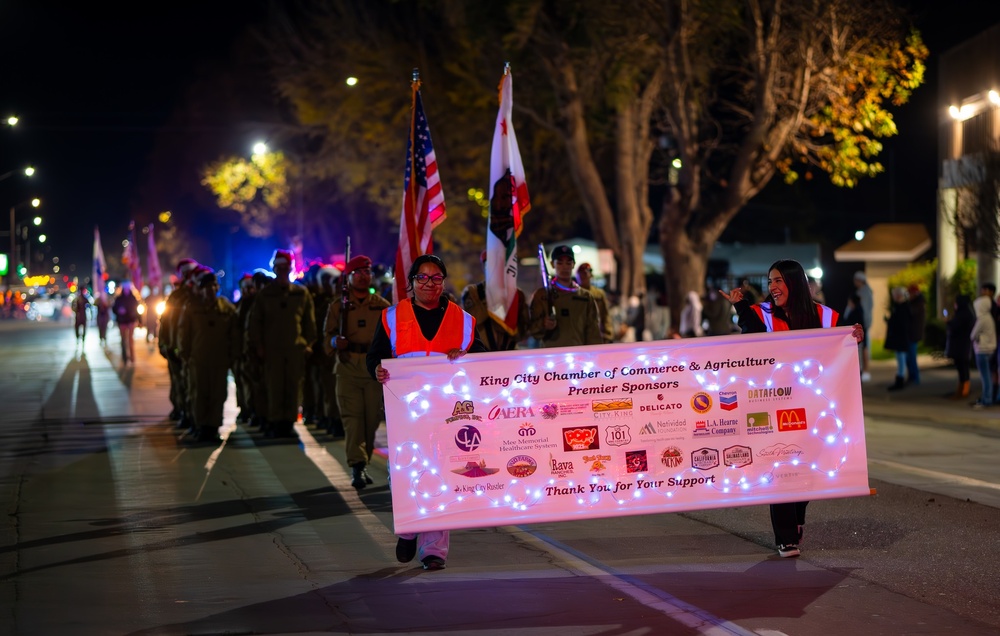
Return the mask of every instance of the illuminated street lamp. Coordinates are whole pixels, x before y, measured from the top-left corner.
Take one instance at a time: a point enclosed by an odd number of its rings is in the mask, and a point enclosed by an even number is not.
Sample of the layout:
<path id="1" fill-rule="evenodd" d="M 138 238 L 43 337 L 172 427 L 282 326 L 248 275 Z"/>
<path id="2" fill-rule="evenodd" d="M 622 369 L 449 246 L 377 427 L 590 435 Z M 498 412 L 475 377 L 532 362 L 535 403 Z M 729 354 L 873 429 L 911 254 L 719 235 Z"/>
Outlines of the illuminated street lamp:
<path id="1" fill-rule="evenodd" d="M 19 119 L 18 117 L 12 115 L 7 118 L 6 122 L 8 126 L 13 127 L 18 123 Z"/>
<path id="2" fill-rule="evenodd" d="M 10 206 L 10 255 L 16 263 L 16 235 L 15 216 L 17 208 L 21 207 L 28 204 L 36 208 L 40 206 L 41 202 L 39 198 L 35 198 Z M 13 268 L 8 273 L 8 287 L 12 277 Z"/>
<path id="3" fill-rule="evenodd" d="M 22 171 L 25 176 L 29 177 L 33 176 L 36 171 L 32 166 L 27 166 L 21 171 L 17 170 L 13 170 L 0 175 L 0 181 L 2 181 Z"/>

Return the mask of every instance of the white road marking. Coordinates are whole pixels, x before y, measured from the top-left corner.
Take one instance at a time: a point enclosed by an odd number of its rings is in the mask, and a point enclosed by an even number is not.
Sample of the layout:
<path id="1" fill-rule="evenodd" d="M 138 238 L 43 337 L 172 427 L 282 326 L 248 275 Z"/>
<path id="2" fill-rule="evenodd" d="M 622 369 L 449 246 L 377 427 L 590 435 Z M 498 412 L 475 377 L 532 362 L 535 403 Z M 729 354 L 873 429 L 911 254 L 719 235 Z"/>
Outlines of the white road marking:
<path id="1" fill-rule="evenodd" d="M 940 472 L 890 461 L 874 459 L 869 458 L 869 463 L 880 465 L 927 477 L 941 480 L 947 482 L 964 486 L 978 487 L 997 490 L 1000 490 L 1000 484 L 980 480 L 953 474 Z"/>

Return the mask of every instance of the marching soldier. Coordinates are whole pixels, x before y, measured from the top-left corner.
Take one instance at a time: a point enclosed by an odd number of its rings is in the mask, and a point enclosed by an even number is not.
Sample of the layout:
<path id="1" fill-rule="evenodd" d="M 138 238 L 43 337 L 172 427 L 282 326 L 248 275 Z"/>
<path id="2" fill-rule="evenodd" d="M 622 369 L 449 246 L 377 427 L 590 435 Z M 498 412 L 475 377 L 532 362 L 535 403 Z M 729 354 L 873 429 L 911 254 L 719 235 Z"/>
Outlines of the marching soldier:
<path id="1" fill-rule="evenodd" d="M 240 319 L 243 329 L 242 352 L 245 382 L 249 396 L 249 404 L 252 414 L 249 422 L 250 426 L 257 427 L 264 431 L 268 431 L 267 420 L 267 393 L 264 378 L 263 360 L 258 357 L 256 347 L 252 346 L 249 339 L 249 330 L 250 318 L 257 294 L 273 280 L 269 275 L 262 270 L 256 270 L 252 276 L 253 280 L 252 292 L 246 299 L 246 308 L 241 307 L 241 312 L 244 316 Z"/>
<path id="2" fill-rule="evenodd" d="M 165 303 L 165 309 L 160 319 L 160 331 L 158 343 L 159 352 L 168 362 L 168 371 L 170 379 L 170 399 L 173 409 L 169 416 L 171 420 L 183 421 L 184 412 L 186 405 L 187 387 L 180 358 L 176 354 L 176 328 L 186 302 L 193 294 L 189 281 L 189 276 L 199 264 L 193 259 L 182 259 L 177 265 L 178 286 L 171 292 Z"/>
<path id="3" fill-rule="evenodd" d="M 210 271 L 199 276 L 197 295 L 192 297 L 187 304 L 177 332 L 178 351 L 187 371 L 194 426 L 194 440 L 200 442 L 220 442 L 218 431 L 223 421 L 223 408 L 228 392 L 228 372 L 236 359 L 240 348 L 236 309 L 229 300 L 218 296 L 219 285 L 215 273 Z"/>
<path id="4" fill-rule="evenodd" d="M 550 281 L 548 289 L 540 288 L 532 296 L 530 308 L 530 333 L 545 347 L 554 347 L 603 344 L 597 307 L 592 295 L 573 280 L 575 261 L 571 247 L 560 245 L 553 249 L 550 259 L 556 274 Z"/>
<path id="5" fill-rule="evenodd" d="M 614 341 L 611 317 L 607 297 L 604 290 L 592 285 L 593 272 L 590 263 L 582 263 L 577 269 L 577 280 L 580 286 L 589 292 L 594 298 L 597 307 L 601 333 L 604 343 L 610 343 Z"/>
<path id="6" fill-rule="evenodd" d="M 252 274 L 244 273 L 239 282 L 240 298 L 236 305 L 236 327 L 239 345 L 232 367 L 236 390 L 237 404 L 239 411 L 236 421 L 244 424 L 249 422 L 252 411 L 252 405 L 250 401 L 250 390 L 245 367 L 245 358 L 243 354 L 243 344 L 245 337 L 245 331 L 246 319 L 252 302 L 251 298 L 255 291 Z"/>
<path id="7" fill-rule="evenodd" d="M 383 402 L 382 387 L 368 372 L 366 361 L 367 353 L 383 310 L 391 305 L 388 301 L 371 291 L 371 258 L 358 254 L 347 263 L 343 275 L 348 277 L 346 313 L 341 295 L 330 304 L 324 327 L 324 347 L 328 355 L 335 355 L 336 392 L 346 436 L 345 447 L 348 465 L 352 467 L 352 486 L 360 489 L 373 482 L 365 470 L 374 452 L 375 434 L 383 418 Z"/>
<path id="8" fill-rule="evenodd" d="M 316 336 L 316 326 L 312 296 L 305 287 L 292 283 L 290 279 L 293 263 L 293 254 L 286 250 L 276 250 L 271 265 L 276 278 L 270 285 L 259 291 L 251 311 L 248 337 L 259 358 L 263 361 L 264 380 L 267 394 L 269 430 L 265 433 L 272 437 L 294 437 L 293 426 L 298 417 L 305 371 L 305 362 Z"/>
<path id="9" fill-rule="evenodd" d="M 490 316 L 486 302 L 486 291 L 485 280 L 476 284 L 471 284 L 466 287 L 461 296 L 462 308 L 476 319 L 477 336 L 489 351 L 513 350 L 528 334 L 529 316 L 529 307 L 524 293 L 518 288 L 517 293 L 518 304 L 517 313 L 517 331 L 513 334 L 508 333 L 499 323 Z M 485 264 L 488 253 L 484 250 L 481 255 L 481 262 Z"/>
<path id="10" fill-rule="evenodd" d="M 325 337 L 321 332 L 313 346 L 313 353 L 310 359 L 308 381 L 312 383 L 316 410 L 319 420 L 319 427 L 327 431 L 336 439 L 343 439 L 345 434 L 336 394 L 336 376 L 334 372 L 334 359 L 327 353 L 324 345 Z M 335 301 L 336 291 L 334 284 L 337 279 L 337 269 L 327 266 L 319 269 L 316 275 L 318 293 L 314 299 L 317 330 L 319 332 L 328 313 L 331 303 Z"/>

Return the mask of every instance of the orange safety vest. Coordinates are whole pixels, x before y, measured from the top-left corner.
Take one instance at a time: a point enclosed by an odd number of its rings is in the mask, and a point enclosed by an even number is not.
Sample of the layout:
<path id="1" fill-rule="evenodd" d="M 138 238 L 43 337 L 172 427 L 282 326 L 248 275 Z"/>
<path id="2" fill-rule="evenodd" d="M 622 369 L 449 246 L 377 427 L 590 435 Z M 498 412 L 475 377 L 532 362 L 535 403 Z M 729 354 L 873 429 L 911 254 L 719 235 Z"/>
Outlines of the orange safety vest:
<path id="1" fill-rule="evenodd" d="M 416 319 L 411 299 L 404 299 L 397 304 L 384 310 L 382 318 L 383 326 L 390 340 L 394 357 L 445 355 L 453 349 L 467 350 L 473 343 L 476 323 L 475 319 L 454 303 L 449 302 L 441 323 L 433 340 L 426 340 Z"/>
<path id="2" fill-rule="evenodd" d="M 750 305 L 764 324 L 768 332 L 789 330 L 789 325 L 782 319 L 774 316 L 772 311 L 770 302 Z M 816 303 L 816 305 L 822 328 L 829 328 L 835 326 L 839 318 L 838 312 L 824 305 Z"/>

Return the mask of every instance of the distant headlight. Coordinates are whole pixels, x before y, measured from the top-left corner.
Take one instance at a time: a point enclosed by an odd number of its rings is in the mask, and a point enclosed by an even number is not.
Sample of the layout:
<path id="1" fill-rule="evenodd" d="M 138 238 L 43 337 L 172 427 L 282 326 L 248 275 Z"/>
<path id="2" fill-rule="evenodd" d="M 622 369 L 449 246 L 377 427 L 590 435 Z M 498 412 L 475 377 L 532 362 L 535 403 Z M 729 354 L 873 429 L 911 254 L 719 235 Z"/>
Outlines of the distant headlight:
<path id="1" fill-rule="evenodd" d="M 160 300 L 155 306 L 155 312 L 157 316 L 162 316 L 166 308 L 165 301 Z"/>

